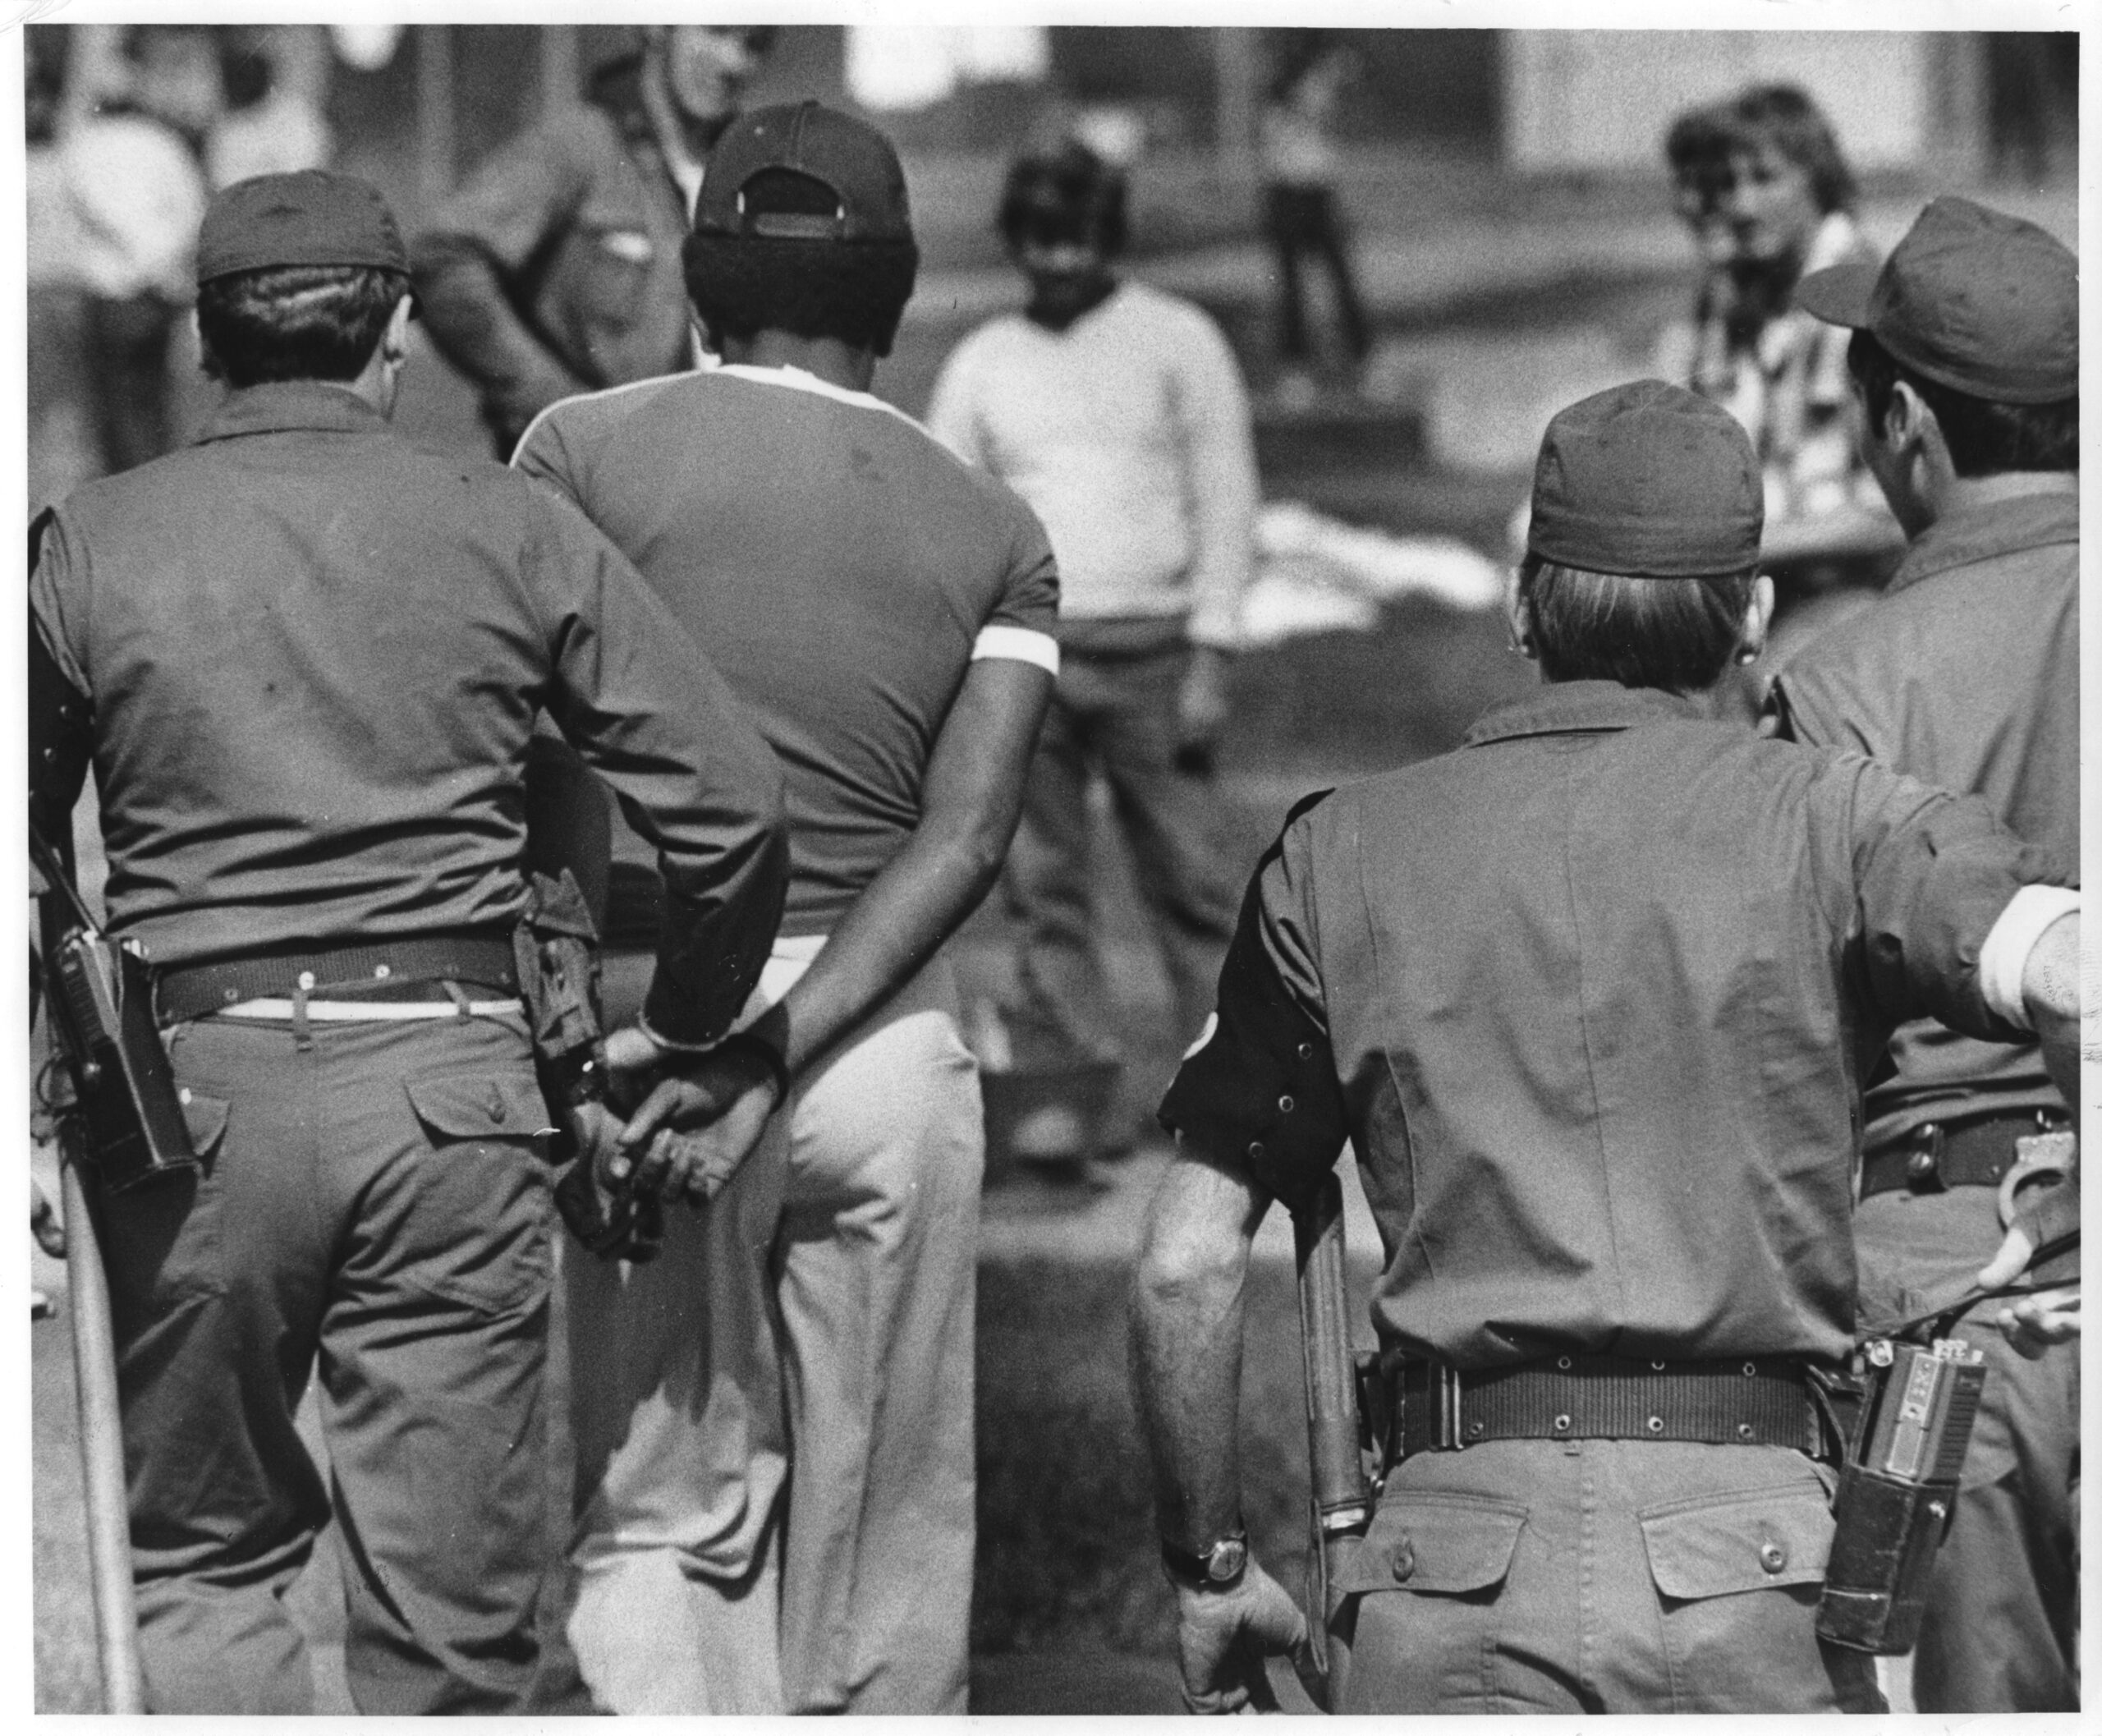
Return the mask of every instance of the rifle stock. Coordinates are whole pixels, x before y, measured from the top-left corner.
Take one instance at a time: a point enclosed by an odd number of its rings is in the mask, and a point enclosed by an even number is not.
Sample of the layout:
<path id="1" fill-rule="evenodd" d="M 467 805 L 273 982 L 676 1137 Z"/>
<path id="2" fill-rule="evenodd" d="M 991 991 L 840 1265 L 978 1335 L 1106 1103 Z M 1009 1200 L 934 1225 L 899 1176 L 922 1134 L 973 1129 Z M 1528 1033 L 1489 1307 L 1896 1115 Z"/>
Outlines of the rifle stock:
<path id="1" fill-rule="evenodd" d="M 1347 1541 L 1362 1536 L 1372 1516 L 1373 1490 L 1365 1463 L 1358 1408 L 1356 1361 L 1350 1343 L 1340 1178 L 1331 1173 L 1310 1208 L 1293 1215 L 1309 1441 L 1310 1537 L 1306 1601 L 1310 1644 L 1299 1674 L 1310 1697 L 1324 1710 L 1330 1710 L 1327 1627 L 1338 1601 L 1332 1591 L 1333 1556 Z"/>

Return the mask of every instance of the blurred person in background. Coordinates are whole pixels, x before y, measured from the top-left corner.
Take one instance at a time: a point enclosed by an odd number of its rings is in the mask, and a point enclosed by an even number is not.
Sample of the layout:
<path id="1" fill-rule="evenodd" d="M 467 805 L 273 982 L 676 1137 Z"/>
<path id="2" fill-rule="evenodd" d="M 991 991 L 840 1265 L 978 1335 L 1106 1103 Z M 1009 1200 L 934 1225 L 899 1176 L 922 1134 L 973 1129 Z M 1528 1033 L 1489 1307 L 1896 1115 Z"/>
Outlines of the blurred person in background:
<path id="1" fill-rule="evenodd" d="M 172 441 L 171 348 L 182 314 L 190 303 L 192 254 L 208 195 L 200 152 L 223 105 L 218 47 L 208 27 L 151 25 L 122 30 L 115 57 L 101 73 L 112 85 L 59 140 L 57 178 L 69 226 L 74 271 L 84 287 L 89 387 L 101 471 L 120 471 L 164 454 Z"/>
<path id="2" fill-rule="evenodd" d="M 1303 405 L 1315 395 L 1302 270 L 1306 262 L 1318 261 L 1326 270 L 1353 383 L 1370 347 L 1370 333 L 1357 290 L 1336 189 L 1340 159 L 1331 133 L 1337 102 L 1354 68 L 1352 50 L 1331 31 L 1301 30 L 1287 33 L 1261 110 L 1260 140 L 1264 185 L 1264 231 L 1275 259 L 1278 286 L 1279 354 L 1285 370 L 1277 387 L 1281 398 Z"/>
<path id="3" fill-rule="evenodd" d="M 33 25 L 25 29 L 25 156 L 29 503 L 33 515 L 102 470 L 87 348 L 87 292 L 80 272 L 78 223 L 65 187 L 59 131 L 71 35 L 62 26 Z"/>
<path id="4" fill-rule="evenodd" d="M 1797 741 L 1871 755 L 1907 774 L 1982 797 L 2065 876 L 2077 875 L 2080 857 L 2078 260 L 2043 229 L 1959 198 L 1930 204 L 1884 266 L 1846 265 L 1804 280 L 1800 301 L 1847 347 L 1864 456 L 1910 543 L 1880 599 L 1800 652 L 1775 679 L 1772 723 Z M 2029 1359 L 1974 1331 L 1992 1363 L 1947 1544 L 1937 1563 L 1912 1677 L 1921 1711 L 1968 1712 L 2077 1711 L 2079 1370 L 2077 1344 Z M 1904 1026 L 1867 1095 L 1856 1229 L 1864 1298 L 1872 1319 L 1904 1319 L 1964 1290 L 2021 1205 L 2064 1193 L 2072 1154 L 2055 1149 L 2077 1107 L 2058 1091 L 2038 1048 L 1990 1046 L 1925 1022 Z"/>
<path id="5" fill-rule="evenodd" d="M 326 168 L 334 154 L 332 133 L 314 98 L 292 75 L 293 26 L 229 28 L 222 32 L 222 73 L 227 106 L 206 142 L 206 163 L 212 186 L 217 190 L 259 175 Z"/>
<path id="6" fill-rule="evenodd" d="M 1875 257 L 1853 216 L 1856 186 L 1827 118 L 1807 95 L 1791 85 L 1760 85 L 1682 114 L 1666 135 L 1666 155 L 1673 177 L 1674 204 L 1699 247 L 1703 270 L 1691 322 L 1667 332 L 1655 357 L 1658 373 L 1725 406 L 1751 434 L 1765 471 L 1769 518 L 1768 558 L 1786 552 L 1787 527 L 1875 501 L 1875 489 L 1854 450 L 1849 423 L 1844 341 L 1793 305 L 1794 286 L 1807 273 Z"/>
<path id="7" fill-rule="evenodd" d="M 507 457 L 526 426 L 548 406 L 567 396 L 685 370 L 700 358 L 682 275 L 681 253 L 708 149 L 739 110 L 745 88 L 774 39 L 773 28 L 697 25 L 645 27 L 640 51 L 598 68 L 583 103 L 565 105 L 495 151 L 437 211 L 411 250 L 425 325 L 441 351 L 474 385 L 499 457 Z"/>
<path id="8" fill-rule="evenodd" d="M 1106 780 L 1170 979 L 1177 1046 L 1192 1040 L 1209 1007 L 1219 963 L 1231 934 L 1236 893 L 1217 834 L 1214 752 L 1228 714 L 1226 679 L 1252 568 L 1258 485 L 1249 407 L 1237 361 L 1216 324 L 1192 303 L 1118 276 L 1113 265 L 1126 240 L 1126 178 L 1084 145 L 1072 141 L 1021 156 L 1008 172 L 997 223 L 1029 290 L 1025 311 L 1000 316 L 968 335 L 944 364 L 929 403 L 929 427 L 960 455 L 1012 485 L 1048 530 L 1061 577 L 1058 682 L 1030 770 L 1021 826 L 1003 879 L 1008 908 L 1023 927 L 1017 1002 L 1009 1010 L 1016 1068 L 1023 1072 L 1113 1067 L 1122 1047 L 1094 939 L 1086 791 L 1095 773 Z M 1088 1155 L 1090 1110 L 1076 1105 L 1018 1144 L 1029 1156 L 1064 1160 Z"/>

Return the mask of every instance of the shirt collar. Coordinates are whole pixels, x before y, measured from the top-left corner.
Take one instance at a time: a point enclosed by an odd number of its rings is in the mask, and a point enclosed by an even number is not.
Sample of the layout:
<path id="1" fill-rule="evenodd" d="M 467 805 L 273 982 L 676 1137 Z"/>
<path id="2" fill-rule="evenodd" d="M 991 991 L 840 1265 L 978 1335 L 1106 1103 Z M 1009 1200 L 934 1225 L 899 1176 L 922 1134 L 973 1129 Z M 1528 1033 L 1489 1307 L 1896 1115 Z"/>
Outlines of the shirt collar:
<path id="1" fill-rule="evenodd" d="M 845 403 L 883 411 L 916 428 L 921 425 L 912 417 L 873 393 L 855 391 L 836 385 L 806 370 L 791 365 L 764 365 L 727 363 L 708 371 L 711 376 L 727 377 L 803 392 Z"/>
<path id="2" fill-rule="evenodd" d="M 1697 720 L 1706 715 L 1696 701 L 1659 690 L 1628 688 L 1613 682 L 1586 680 L 1549 684 L 1536 695 L 1496 709 L 1477 721 L 1466 733 L 1463 746 L 1531 736 L 1622 730 L 1664 720 Z"/>
<path id="3" fill-rule="evenodd" d="M 2049 492 L 2013 497 L 1957 512 L 1934 523 L 1914 542 L 1886 587 L 1886 593 L 1893 593 L 1936 574 L 1999 556 L 2058 544 L 2077 544 L 2079 533 L 2079 500 L 2077 494 Z"/>
<path id="4" fill-rule="evenodd" d="M 305 380 L 266 383 L 231 390 L 195 438 L 197 444 L 253 434 L 299 430 L 357 433 L 382 431 L 388 424 L 377 408 L 343 384 Z"/>

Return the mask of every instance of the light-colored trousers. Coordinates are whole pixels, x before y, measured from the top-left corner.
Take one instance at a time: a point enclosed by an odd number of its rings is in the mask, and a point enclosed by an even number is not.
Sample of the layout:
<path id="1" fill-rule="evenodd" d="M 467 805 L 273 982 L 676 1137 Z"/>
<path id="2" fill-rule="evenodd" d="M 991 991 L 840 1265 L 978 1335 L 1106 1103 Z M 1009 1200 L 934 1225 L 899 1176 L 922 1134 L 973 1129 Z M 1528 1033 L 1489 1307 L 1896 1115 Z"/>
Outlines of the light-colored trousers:
<path id="1" fill-rule="evenodd" d="M 966 1705 L 968 1619 L 975 1539 L 973 1398 L 975 1271 L 984 1130 L 975 1065 L 958 1036 L 953 977 L 939 958 L 805 1077 L 737 1175 L 704 1214 L 675 1209 L 659 1258 L 641 1267 L 568 1260 L 579 1592 L 568 1631 L 586 1683 L 600 1706 L 626 1713 L 963 1712 Z M 814 956 L 815 942 L 780 942 L 748 1014 L 779 998 Z"/>

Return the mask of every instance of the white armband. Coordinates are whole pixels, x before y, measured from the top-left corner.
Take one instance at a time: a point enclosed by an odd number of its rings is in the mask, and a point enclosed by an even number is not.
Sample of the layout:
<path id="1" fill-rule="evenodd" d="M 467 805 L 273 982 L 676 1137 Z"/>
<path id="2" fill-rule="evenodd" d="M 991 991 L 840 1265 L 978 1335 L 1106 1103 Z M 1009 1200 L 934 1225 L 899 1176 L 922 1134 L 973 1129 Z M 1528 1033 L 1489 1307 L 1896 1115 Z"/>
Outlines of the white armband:
<path id="1" fill-rule="evenodd" d="M 2045 930 L 2063 916 L 2081 910 L 2080 891 L 2058 886 L 2032 884 L 2020 888 L 1999 916 L 1980 950 L 1979 967 L 1981 989 L 1988 1005 L 2002 1017 L 2026 1031 L 2033 1028 L 2022 994 L 2022 978 L 2030 955 Z"/>
<path id="2" fill-rule="evenodd" d="M 1035 664 L 1056 677 L 1059 668 L 1059 648 L 1053 636 L 1040 631 L 1001 624 L 991 624 L 982 627 L 975 642 L 970 659 L 1008 659 Z"/>

